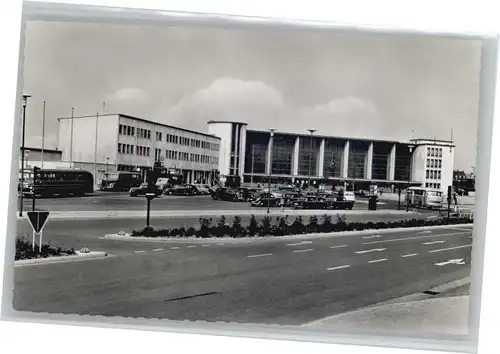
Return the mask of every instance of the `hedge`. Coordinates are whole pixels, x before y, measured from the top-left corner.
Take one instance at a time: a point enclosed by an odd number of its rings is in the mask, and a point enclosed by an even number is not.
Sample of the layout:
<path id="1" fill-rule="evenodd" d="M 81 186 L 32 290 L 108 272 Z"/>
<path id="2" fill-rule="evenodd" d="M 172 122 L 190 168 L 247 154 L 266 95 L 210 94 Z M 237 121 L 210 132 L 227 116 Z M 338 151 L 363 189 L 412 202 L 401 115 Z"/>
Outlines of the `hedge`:
<path id="1" fill-rule="evenodd" d="M 41 258 L 45 258 L 49 257 L 58 256 L 77 255 L 73 248 L 69 249 L 64 249 L 60 247 L 55 248 L 50 246 L 49 244 L 43 244 L 40 253 L 39 245 L 35 244 L 34 251 L 32 242 L 28 241 L 22 237 L 18 237 L 16 240 L 16 247 L 15 260 L 20 260 Z"/>
<path id="2" fill-rule="evenodd" d="M 187 228 L 155 229 L 151 227 L 147 227 L 140 230 L 133 230 L 130 236 L 157 237 L 186 237 L 209 238 L 231 237 L 235 238 L 248 237 L 282 236 L 303 234 L 310 233 L 326 233 L 348 231 L 372 230 L 431 226 L 442 225 L 452 225 L 472 223 L 473 219 L 468 217 L 452 218 L 448 219 L 444 218 L 439 218 L 430 220 L 420 219 L 408 219 L 396 221 L 384 222 L 347 222 L 346 215 L 338 215 L 335 222 L 332 222 L 332 216 L 328 215 L 323 215 L 320 222 L 317 216 L 311 216 L 306 224 L 300 215 L 291 222 L 289 222 L 288 216 L 278 216 L 274 220 L 266 215 L 259 223 L 252 214 L 248 226 L 241 225 L 241 217 L 235 216 L 231 224 L 228 224 L 225 216 L 221 216 L 214 226 L 212 218 L 199 218 L 199 228 L 191 227 Z"/>

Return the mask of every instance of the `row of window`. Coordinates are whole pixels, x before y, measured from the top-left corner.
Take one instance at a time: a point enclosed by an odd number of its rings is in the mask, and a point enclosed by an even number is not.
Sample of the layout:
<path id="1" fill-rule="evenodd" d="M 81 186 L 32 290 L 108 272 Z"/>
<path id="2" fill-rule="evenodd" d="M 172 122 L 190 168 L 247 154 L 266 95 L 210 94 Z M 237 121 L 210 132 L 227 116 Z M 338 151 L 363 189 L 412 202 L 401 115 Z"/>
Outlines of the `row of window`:
<path id="1" fill-rule="evenodd" d="M 440 180 L 441 178 L 441 171 L 439 170 L 426 170 L 426 178 L 429 179 L 436 179 Z"/>
<path id="2" fill-rule="evenodd" d="M 443 148 L 432 147 L 428 147 L 427 150 L 427 156 L 432 157 L 442 157 L 442 154 Z"/>
<path id="3" fill-rule="evenodd" d="M 165 156 L 167 159 L 205 163 L 218 164 L 218 157 L 204 155 L 184 152 L 180 152 L 171 150 L 165 150 Z M 118 152 L 124 154 L 134 154 L 134 146 L 129 144 L 124 144 L 118 143 Z M 144 156 L 150 156 L 150 148 L 143 146 L 136 146 L 135 149 L 137 155 Z M 161 149 L 155 149 L 155 161 L 163 161 L 164 157 Z"/>
<path id="4" fill-rule="evenodd" d="M 440 159 L 427 159 L 426 163 L 426 167 L 429 168 L 442 168 L 442 160 Z"/>
<path id="5" fill-rule="evenodd" d="M 215 151 L 219 151 L 219 144 L 203 141 L 196 139 L 192 139 L 184 137 L 171 134 L 165 134 L 165 142 L 176 144 L 209 150 Z M 119 127 L 119 135 L 135 136 L 136 128 L 131 126 L 120 124 Z M 151 140 L 151 130 L 141 128 L 137 128 L 137 137 Z M 163 133 L 156 131 L 155 134 L 156 141 L 163 141 Z"/>
<path id="6" fill-rule="evenodd" d="M 441 188 L 441 184 L 439 183 L 425 183 L 425 187 L 428 188 L 440 189 Z"/>

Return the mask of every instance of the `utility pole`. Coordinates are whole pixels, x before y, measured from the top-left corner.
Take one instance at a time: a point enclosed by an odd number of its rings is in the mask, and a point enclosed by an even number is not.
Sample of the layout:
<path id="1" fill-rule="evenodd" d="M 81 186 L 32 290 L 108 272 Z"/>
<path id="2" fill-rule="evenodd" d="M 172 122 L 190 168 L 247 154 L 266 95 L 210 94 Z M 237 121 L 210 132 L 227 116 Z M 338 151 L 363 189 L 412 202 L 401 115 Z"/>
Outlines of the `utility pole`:
<path id="1" fill-rule="evenodd" d="M 268 188 L 267 207 L 267 213 L 269 216 L 270 210 L 270 205 L 271 185 L 272 164 L 272 149 L 274 133 L 276 129 L 272 128 L 268 130 L 270 131 L 269 149 L 269 159 L 268 164 L 269 162 L 268 181 Z"/>
<path id="2" fill-rule="evenodd" d="M 313 155 L 313 150 L 312 146 L 313 138 L 313 133 L 317 131 L 314 129 L 308 129 L 308 130 L 310 133 L 310 152 L 309 161 L 308 186 L 309 190 L 311 187 L 311 167 Z"/>

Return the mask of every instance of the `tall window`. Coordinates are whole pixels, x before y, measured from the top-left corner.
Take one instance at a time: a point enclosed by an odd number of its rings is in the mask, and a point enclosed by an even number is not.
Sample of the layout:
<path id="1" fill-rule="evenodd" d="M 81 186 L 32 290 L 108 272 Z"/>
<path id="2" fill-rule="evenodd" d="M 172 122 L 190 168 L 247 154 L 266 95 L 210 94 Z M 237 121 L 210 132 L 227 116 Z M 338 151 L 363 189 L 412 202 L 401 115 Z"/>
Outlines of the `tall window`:
<path id="1" fill-rule="evenodd" d="M 275 135 L 273 139 L 272 155 L 272 174 L 281 174 L 292 175 L 292 163 L 295 140 L 295 137 L 291 136 L 287 136 Z"/>
<path id="2" fill-rule="evenodd" d="M 325 142 L 324 165 L 323 164 L 324 177 L 341 177 L 342 168 L 343 154 L 345 142 L 343 141 L 332 139 L 326 139 Z"/>
<path id="3" fill-rule="evenodd" d="M 348 173 L 348 177 L 357 179 L 361 179 L 365 177 L 365 167 L 368 150 L 368 143 L 361 141 L 350 141 L 349 148 Z"/>
<path id="4" fill-rule="evenodd" d="M 315 176 L 318 174 L 317 163 L 320 141 L 319 139 L 313 137 L 312 142 L 312 149 L 311 146 L 311 136 L 304 136 L 300 137 L 299 148 L 298 174 L 305 176 Z"/>

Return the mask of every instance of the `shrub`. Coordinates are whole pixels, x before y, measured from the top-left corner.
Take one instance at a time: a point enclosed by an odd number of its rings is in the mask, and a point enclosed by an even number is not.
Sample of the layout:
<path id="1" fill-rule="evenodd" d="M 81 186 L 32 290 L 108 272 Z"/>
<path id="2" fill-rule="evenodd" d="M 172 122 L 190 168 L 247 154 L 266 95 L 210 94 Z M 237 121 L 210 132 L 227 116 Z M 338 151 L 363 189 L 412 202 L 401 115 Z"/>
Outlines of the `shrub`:
<path id="1" fill-rule="evenodd" d="M 205 238 L 209 238 L 211 236 L 212 228 L 212 218 L 202 218 L 200 217 L 199 221 L 200 225 L 200 229 L 197 232 L 197 237 Z"/>
<path id="2" fill-rule="evenodd" d="M 189 227 L 186 231 L 186 236 L 189 237 L 195 236 L 197 231 L 194 227 Z"/>
<path id="3" fill-rule="evenodd" d="M 270 234 L 271 230 L 271 219 L 269 216 L 265 216 L 261 221 L 259 228 L 259 233 L 258 231 L 259 236 L 265 236 Z"/>
<path id="4" fill-rule="evenodd" d="M 249 220 L 249 225 L 247 229 L 250 236 L 254 236 L 258 234 L 259 232 L 259 226 L 257 221 L 255 215 L 251 215 L 250 222 Z"/>
<path id="5" fill-rule="evenodd" d="M 235 216 L 233 220 L 232 226 L 230 232 L 232 237 L 242 237 L 246 236 L 246 231 L 244 227 L 242 226 L 241 221 L 241 217 L 239 216 Z"/>
<path id="6" fill-rule="evenodd" d="M 287 218 L 289 217 L 287 216 L 284 217 L 278 216 L 276 220 L 276 223 L 274 224 L 270 233 L 275 236 L 281 236 L 288 235 L 289 233 L 289 228 Z"/>
<path id="7" fill-rule="evenodd" d="M 223 237 L 230 234 L 229 226 L 226 223 L 226 218 L 223 214 L 223 216 L 221 216 L 216 225 L 213 229 L 212 227 L 212 233 L 217 237 Z"/>
<path id="8" fill-rule="evenodd" d="M 15 260 L 19 260 L 41 258 L 46 258 L 52 256 L 57 256 L 76 255 L 74 248 L 68 249 L 63 249 L 62 247 L 58 247 L 54 248 L 49 244 L 43 244 L 40 253 L 39 245 L 35 244 L 34 250 L 32 242 L 28 241 L 23 237 L 17 237 L 16 241 Z"/>
<path id="9" fill-rule="evenodd" d="M 322 223 L 321 223 L 319 228 L 319 232 L 324 233 L 331 232 L 335 230 L 334 228 L 334 224 L 331 221 L 332 217 L 330 215 L 326 215 L 326 214 L 322 216 Z"/>
<path id="10" fill-rule="evenodd" d="M 306 227 L 307 233 L 318 233 L 320 229 L 320 226 L 318 222 L 318 217 L 316 216 L 312 216 L 309 218 L 309 222 L 307 226 Z"/>
<path id="11" fill-rule="evenodd" d="M 303 220 L 301 216 L 298 216 L 294 221 L 289 227 L 290 233 L 291 234 L 293 235 L 302 234 L 306 232 L 306 227 L 303 222 Z"/>

